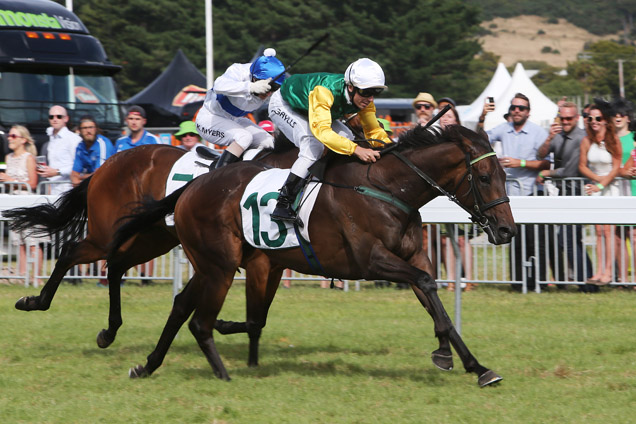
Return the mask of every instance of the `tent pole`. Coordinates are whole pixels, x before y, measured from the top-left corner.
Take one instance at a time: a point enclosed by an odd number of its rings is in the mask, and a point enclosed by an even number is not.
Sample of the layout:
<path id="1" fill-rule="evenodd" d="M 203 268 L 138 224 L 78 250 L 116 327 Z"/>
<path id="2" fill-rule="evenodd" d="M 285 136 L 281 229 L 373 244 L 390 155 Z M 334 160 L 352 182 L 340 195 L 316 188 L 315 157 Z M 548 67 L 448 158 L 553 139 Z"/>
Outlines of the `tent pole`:
<path id="1" fill-rule="evenodd" d="M 205 0 L 206 33 L 206 73 L 207 89 L 211 88 L 214 78 L 213 53 L 213 30 L 212 7 L 212 0 Z"/>

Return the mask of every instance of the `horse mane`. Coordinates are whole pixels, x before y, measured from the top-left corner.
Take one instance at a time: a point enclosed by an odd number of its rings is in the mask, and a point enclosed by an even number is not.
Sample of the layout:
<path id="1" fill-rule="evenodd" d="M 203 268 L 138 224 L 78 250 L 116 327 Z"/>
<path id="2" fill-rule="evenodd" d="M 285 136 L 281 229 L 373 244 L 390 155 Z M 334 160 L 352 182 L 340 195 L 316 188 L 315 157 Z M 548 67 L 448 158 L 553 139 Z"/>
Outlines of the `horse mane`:
<path id="1" fill-rule="evenodd" d="M 449 142 L 459 144 L 461 144 L 463 138 L 469 139 L 474 145 L 479 146 L 489 151 L 491 147 L 487 139 L 471 130 L 460 125 L 451 125 L 443 129 L 437 127 L 431 128 L 427 128 L 418 125 L 414 128 L 404 133 L 399 137 L 396 150 L 401 151 L 409 149 L 425 147 L 436 145 Z"/>
<path id="2" fill-rule="evenodd" d="M 290 150 L 296 147 L 283 133 L 282 131 L 276 130 L 274 137 L 274 149 L 263 149 L 266 150 L 270 150 L 274 153 L 282 153 Z"/>

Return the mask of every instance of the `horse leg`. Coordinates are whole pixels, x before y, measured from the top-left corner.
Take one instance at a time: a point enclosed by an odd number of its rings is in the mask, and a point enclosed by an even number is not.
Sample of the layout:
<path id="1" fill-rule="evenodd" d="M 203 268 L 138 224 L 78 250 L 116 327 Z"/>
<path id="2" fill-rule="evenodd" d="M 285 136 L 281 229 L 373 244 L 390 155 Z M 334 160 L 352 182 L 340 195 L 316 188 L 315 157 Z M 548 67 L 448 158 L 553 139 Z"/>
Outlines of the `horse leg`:
<path id="1" fill-rule="evenodd" d="M 136 265 L 144 263 L 153 258 L 163 255 L 178 244 L 175 238 L 168 232 L 163 227 L 159 226 L 144 234 L 137 237 L 129 247 L 122 251 L 118 252 L 110 259 L 108 264 L 109 300 L 109 306 L 108 329 L 102 329 L 97 336 L 97 343 L 100 348 L 107 348 L 115 339 L 118 330 L 123 323 L 121 312 L 121 281 L 123 276 L 128 269 Z"/>
<path id="2" fill-rule="evenodd" d="M 502 379 L 499 375 L 481 365 L 468 349 L 454 327 L 437 293 L 437 285 L 431 274 L 410 264 L 411 263 L 421 265 L 423 269 L 430 269 L 430 262 L 424 253 L 417 254 L 408 264 L 379 245 L 372 250 L 371 265 L 371 271 L 381 273 L 378 279 L 387 279 L 391 281 L 410 283 L 417 297 L 433 319 L 435 327 L 435 333 L 440 342 L 440 348 L 433 353 L 433 361 L 436 366 L 443 367 L 452 366 L 452 357 L 448 342 L 454 346 L 467 372 L 475 372 L 478 376 L 478 383 L 481 387 L 498 382 Z"/>
<path id="3" fill-rule="evenodd" d="M 246 269 L 247 273 L 246 288 L 246 325 L 249 338 L 249 345 L 248 366 L 252 367 L 258 366 L 259 344 L 261 333 L 266 324 L 268 312 L 279 285 L 284 268 L 280 266 L 272 267 L 269 260 L 263 253 L 258 258 L 249 262 Z"/>
<path id="4" fill-rule="evenodd" d="M 172 310 L 158 342 L 154 350 L 147 358 L 147 362 L 145 366 L 139 365 L 129 370 L 129 378 L 149 377 L 162 363 L 172 342 L 183 324 L 191 314 L 194 309 L 197 302 L 199 286 L 197 275 L 196 273 L 182 291 L 175 297 Z"/>
<path id="5" fill-rule="evenodd" d="M 413 289 L 420 299 L 419 290 L 424 297 L 430 309 L 427 309 L 433 318 L 436 326 L 436 335 L 438 330 L 438 321 L 439 325 L 440 337 L 448 338 L 460 357 L 465 368 L 466 372 L 475 372 L 478 376 L 478 383 L 481 388 L 500 381 L 503 378 L 491 370 L 481 365 L 468 349 L 454 327 L 450 318 L 446 312 L 441 301 L 438 296 L 436 283 L 430 274 L 423 272 L 415 281 Z"/>
<path id="6" fill-rule="evenodd" d="M 41 290 L 38 296 L 21 297 L 15 304 L 15 309 L 26 311 L 40 310 L 44 311 L 48 310 L 59 286 L 64 276 L 69 269 L 75 265 L 94 262 L 102 258 L 106 254 L 102 250 L 98 248 L 87 239 L 78 242 L 69 241 L 65 244 L 63 249 L 63 253 L 58 260 L 50 277 Z"/>
<path id="7" fill-rule="evenodd" d="M 228 291 L 232 283 L 234 274 L 233 269 L 231 273 L 224 273 L 219 269 L 215 269 L 206 275 L 200 277 L 202 281 L 201 288 L 197 294 L 198 302 L 193 316 L 189 323 L 189 328 L 217 377 L 223 380 L 229 381 L 230 377 L 218 353 L 213 336 L 213 330 L 216 318 L 223 304 Z"/>
<path id="8" fill-rule="evenodd" d="M 102 329 L 97 336 L 97 345 L 101 348 L 107 348 L 114 342 L 118 330 L 124 322 L 121 315 L 121 280 L 124 273 L 121 269 L 110 266 L 108 268 L 107 274 L 109 294 L 109 306 L 108 329 Z"/>

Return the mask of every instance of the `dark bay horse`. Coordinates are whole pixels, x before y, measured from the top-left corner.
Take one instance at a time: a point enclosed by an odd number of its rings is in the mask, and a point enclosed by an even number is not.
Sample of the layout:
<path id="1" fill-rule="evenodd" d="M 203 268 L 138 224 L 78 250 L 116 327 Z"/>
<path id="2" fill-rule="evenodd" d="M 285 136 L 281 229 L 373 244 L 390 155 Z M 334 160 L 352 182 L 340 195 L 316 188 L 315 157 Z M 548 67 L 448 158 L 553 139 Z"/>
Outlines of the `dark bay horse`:
<path id="1" fill-rule="evenodd" d="M 121 219 L 131 213 L 133 207 L 146 198 L 164 198 L 166 181 L 174 163 L 185 154 L 185 150 L 167 145 L 145 145 L 121 152 L 108 159 L 91 177 L 67 192 L 54 204 L 45 204 L 5 211 L 3 215 L 11 220 L 13 230 L 32 230 L 36 227 L 40 232 L 66 234 L 68 238 L 61 250 L 61 254 L 50 277 L 37 296 L 22 297 L 16 302 L 15 308 L 26 311 L 48 310 L 65 273 L 75 265 L 90 263 L 106 258 L 114 232 L 121 224 Z M 108 260 L 109 304 L 108 329 L 102 329 L 97 336 L 98 347 L 106 348 L 113 342 L 122 323 L 121 310 L 120 285 L 122 277 L 128 269 L 166 253 L 179 244 L 173 228 L 166 226 L 164 222 L 157 222 L 138 235 L 126 247 Z M 261 152 L 255 159 L 262 163 L 277 167 L 290 167 L 297 156 L 297 150 L 288 140 L 277 137 L 275 149 Z M 242 330 L 233 325 L 234 333 Z M 84 238 L 85 227 L 88 233 Z"/>
<path id="2" fill-rule="evenodd" d="M 418 299 L 432 317 L 439 347 L 432 355 L 434 365 L 446 370 L 452 369 L 451 344 L 459 355 L 467 372 L 477 373 L 479 386 L 484 386 L 502 380 L 499 375 L 478 363 L 454 328 L 437 294 L 437 286 L 431 274 L 432 266 L 422 246 L 422 223 L 418 209 L 444 191 L 483 226 L 491 242 L 497 244 L 508 243 L 515 234 L 515 227 L 505 190 L 505 175 L 486 139 L 463 127 L 451 127 L 437 135 L 419 127 L 402 136 L 398 145 L 374 164 L 365 165 L 346 157 L 339 157 L 328 167 L 308 225 L 312 247 L 322 266 L 324 276 L 345 279 L 385 280 L 410 284 Z M 149 356 L 145 366 L 140 365 L 130 370 L 130 377 L 148 376 L 160 366 L 178 330 L 194 311 L 189 327 L 217 377 L 230 380 L 216 348 L 212 333 L 217 317 L 238 267 L 246 268 L 247 324 L 250 340 L 250 363 L 257 357 L 257 343 L 284 268 L 291 268 L 305 274 L 316 274 L 299 248 L 276 250 L 259 250 L 246 243 L 241 225 L 240 200 L 246 186 L 265 167 L 247 162 L 225 167 L 192 181 L 189 185 L 160 201 L 146 203 L 116 234 L 112 254 L 130 237 L 174 210 L 178 237 L 195 270 L 195 275 L 175 300 L 174 305 L 156 348 Z M 359 187 L 376 187 L 384 193 L 384 200 L 360 194 Z"/>

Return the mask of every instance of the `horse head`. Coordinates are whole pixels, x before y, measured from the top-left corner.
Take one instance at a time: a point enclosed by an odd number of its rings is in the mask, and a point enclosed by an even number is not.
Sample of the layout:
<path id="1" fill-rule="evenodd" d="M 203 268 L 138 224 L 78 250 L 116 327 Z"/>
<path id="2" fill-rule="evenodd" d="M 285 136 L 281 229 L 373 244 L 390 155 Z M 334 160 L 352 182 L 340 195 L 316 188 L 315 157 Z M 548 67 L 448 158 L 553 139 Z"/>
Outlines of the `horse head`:
<path id="1" fill-rule="evenodd" d="M 484 133 L 478 134 L 462 126 L 456 125 L 447 128 L 442 135 L 455 142 L 462 152 L 464 166 L 460 166 L 455 179 L 454 193 L 459 201 L 471 214 L 471 219 L 482 227 L 488 235 L 489 241 L 494 244 L 501 244 L 508 243 L 516 233 L 516 228 L 505 189 L 506 175 Z"/>
<path id="2" fill-rule="evenodd" d="M 442 130 L 417 127 L 400 137 L 399 147 L 392 152 L 440 193 L 447 196 L 470 214 L 472 220 L 485 230 L 492 244 L 507 244 L 515 234 L 516 230 L 505 188 L 506 175 L 499 163 L 488 141 L 485 137 L 463 127 L 455 125 Z"/>

